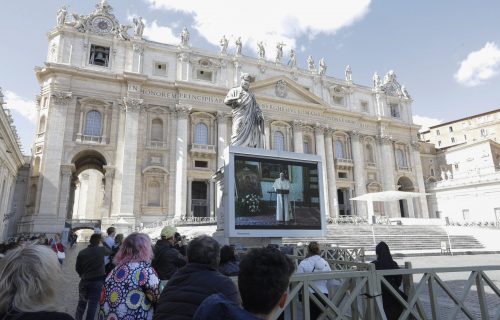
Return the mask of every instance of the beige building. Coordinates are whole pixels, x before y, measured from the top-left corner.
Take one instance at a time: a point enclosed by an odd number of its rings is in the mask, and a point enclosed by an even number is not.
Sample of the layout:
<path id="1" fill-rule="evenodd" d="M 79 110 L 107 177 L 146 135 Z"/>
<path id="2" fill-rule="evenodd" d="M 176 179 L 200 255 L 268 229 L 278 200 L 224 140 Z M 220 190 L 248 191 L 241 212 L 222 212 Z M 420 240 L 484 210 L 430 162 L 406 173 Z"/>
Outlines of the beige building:
<path id="1" fill-rule="evenodd" d="M 421 146 L 422 167 L 427 191 L 430 195 L 428 199 L 429 213 L 431 217 L 446 218 L 452 222 L 465 223 L 500 223 L 500 144 L 496 142 L 500 128 L 500 109 L 492 111 L 452 121 L 432 127 L 420 135 L 425 141 Z"/>
<path id="2" fill-rule="evenodd" d="M 211 52 L 192 47 L 186 29 L 179 44 L 166 44 L 144 40 L 139 20 L 132 35 L 123 30 L 106 1 L 101 1 L 93 13 L 67 23 L 63 16 L 56 27 L 48 33 L 48 55 L 44 66 L 36 69 L 36 75 L 41 87 L 37 131 L 34 143 L 26 212 L 18 231 L 33 232 L 57 232 L 68 219 L 100 218 L 104 226 L 121 222 L 132 226 L 177 217 L 214 217 L 216 209 L 216 187 L 212 178 L 217 169 L 223 165 L 223 151 L 228 145 L 231 132 L 231 109 L 222 103 L 229 88 L 238 85 L 242 71 L 256 75 L 256 80 L 251 86 L 264 113 L 267 148 L 318 154 L 323 160 L 325 208 L 328 216 L 349 215 L 367 216 L 363 203 L 353 203 L 349 198 L 369 192 L 399 189 L 424 192 L 424 185 L 417 134 L 418 126 L 412 123 L 412 101 L 408 93 L 398 82 L 394 72 L 388 72 L 382 80 L 375 75 L 371 87 L 353 83 L 350 67 L 342 79 L 326 76 L 324 62 L 319 70 L 311 62 L 307 71 L 293 65 L 249 56 L 245 53 Z M 426 200 L 423 196 L 407 203 L 387 203 L 376 207 L 376 214 L 391 217 L 428 217 Z"/>
<path id="3" fill-rule="evenodd" d="M 24 165 L 25 161 L 20 149 L 17 133 L 9 110 L 5 107 L 4 96 L 0 87 L 0 220 L 0 242 L 6 239 L 8 235 L 9 225 L 12 224 L 18 215 L 24 213 L 24 205 L 18 207 L 14 198 L 18 179 L 18 170 Z"/>

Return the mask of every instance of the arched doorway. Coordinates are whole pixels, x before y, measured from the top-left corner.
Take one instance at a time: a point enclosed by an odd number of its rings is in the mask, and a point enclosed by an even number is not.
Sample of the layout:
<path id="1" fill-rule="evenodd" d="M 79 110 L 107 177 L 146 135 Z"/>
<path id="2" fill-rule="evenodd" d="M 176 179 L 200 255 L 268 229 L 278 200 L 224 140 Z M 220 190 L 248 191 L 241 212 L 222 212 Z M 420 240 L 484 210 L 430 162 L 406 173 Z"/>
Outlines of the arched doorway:
<path id="1" fill-rule="evenodd" d="M 100 220 L 103 215 L 104 192 L 105 180 L 105 167 L 107 164 L 103 155 L 94 150 L 86 150 L 77 154 L 72 161 L 75 167 L 75 172 L 73 173 L 70 194 L 70 201 L 69 206 L 68 219 L 85 220 L 91 219 L 94 220 Z"/>
<path id="2" fill-rule="evenodd" d="M 406 217 L 406 218 L 415 216 L 413 211 L 414 211 L 413 199 L 407 199 L 406 201 L 404 200 L 399 200 L 399 204 L 400 214 L 401 217 Z M 415 190 L 413 183 L 410 178 L 406 177 L 407 176 L 403 176 L 398 179 L 397 187 L 398 186 L 398 191 L 414 192 Z"/>

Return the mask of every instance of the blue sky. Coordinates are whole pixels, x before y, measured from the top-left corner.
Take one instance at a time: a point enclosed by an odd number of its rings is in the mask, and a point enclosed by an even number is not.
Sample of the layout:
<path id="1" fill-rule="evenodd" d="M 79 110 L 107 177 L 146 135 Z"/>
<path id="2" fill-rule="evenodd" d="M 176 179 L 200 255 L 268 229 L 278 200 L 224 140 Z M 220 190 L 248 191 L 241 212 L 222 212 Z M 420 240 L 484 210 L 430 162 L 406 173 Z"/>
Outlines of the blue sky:
<path id="1" fill-rule="evenodd" d="M 267 59 L 274 59 L 276 41 L 285 41 L 285 61 L 290 47 L 297 50 L 299 67 L 305 68 L 307 56 L 311 54 L 316 62 L 324 56 L 328 66 L 327 75 L 342 78 L 346 64 L 351 65 L 354 83 L 370 86 L 373 73 L 377 71 L 381 76 L 391 69 L 395 70 L 399 82 L 405 85 L 414 100 L 413 112 L 419 122 L 448 121 L 500 107 L 500 18 L 500 0 L 473 1 L 459 0 L 426 1 L 314 0 L 300 2 L 255 0 L 251 2 L 215 0 L 108 0 L 121 24 L 131 24 L 132 16 L 142 16 L 146 22 L 145 37 L 160 42 L 177 43 L 180 31 L 185 25 L 190 30 L 192 46 L 218 51 L 218 40 L 225 34 L 230 40 L 229 51 L 234 50 L 234 39 L 241 35 L 244 43 L 243 54 L 256 57 L 256 42 L 262 40 L 266 43 Z M 29 155 L 34 133 L 34 97 L 40 90 L 32 68 L 42 65 L 46 57 L 47 45 L 46 33 L 56 25 L 56 11 L 65 4 L 70 13 L 89 14 L 99 0 L 19 0 L 15 1 L 2 1 L 0 20 L 2 47 L 0 51 L 0 84 L 20 134 L 25 153 Z"/>

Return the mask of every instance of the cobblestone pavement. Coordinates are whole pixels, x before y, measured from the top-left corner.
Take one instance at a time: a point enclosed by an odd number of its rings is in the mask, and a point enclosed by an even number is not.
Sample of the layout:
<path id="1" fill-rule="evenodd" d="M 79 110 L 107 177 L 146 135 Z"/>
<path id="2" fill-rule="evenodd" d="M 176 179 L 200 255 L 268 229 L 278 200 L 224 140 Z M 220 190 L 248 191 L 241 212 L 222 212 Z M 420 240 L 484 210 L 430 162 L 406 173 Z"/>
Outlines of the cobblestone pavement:
<path id="1" fill-rule="evenodd" d="M 412 268 L 430 268 L 470 266 L 480 266 L 491 265 L 500 266 L 500 255 L 491 254 L 493 255 L 471 255 L 449 256 L 407 257 L 397 260 L 401 265 L 406 261 L 412 261 Z M 62 280 L 60 286 L 60 296 L 64 306 L 62 311 L 66 312 L 74 316 L 78 299 L 78 288 L 79 278 L 74 268 L 78 252 L 87 246 L 80 242 L 76 247 L 66 249 L 66 260 L 63 265 L 62 270 Z M 457 297 L 461 297 L 464 285 L 470 274 L 471 273 L 448 273 L 440 275 L 441 279 L 456 293 Z M 485 286 L 485 290 L 487 303 L 491 319 L 498 319 L 500 316 L 500 300 L 489 287 Z M 448 319 L 453 306 L 451 299 L 447 297 L 442 289 L 438 289 L 439 319 Z M 465 306 L 472 309 L 474 317 L 480 318 L 480 311 L 475 284 L 471 290 L 465 301 Z M 500 271 L 488 271 L 487 275 L 497 287 L 500 287 Z M 426 313 L 430 319 L 431 311 L 429 305 L 429 296 L 427 290 L 421 299 Z M 415 284 L 419 281 L 422 276 L 414 276 Z M 459 315 L 454 319 L 468 319 L 463 315 Z"/>

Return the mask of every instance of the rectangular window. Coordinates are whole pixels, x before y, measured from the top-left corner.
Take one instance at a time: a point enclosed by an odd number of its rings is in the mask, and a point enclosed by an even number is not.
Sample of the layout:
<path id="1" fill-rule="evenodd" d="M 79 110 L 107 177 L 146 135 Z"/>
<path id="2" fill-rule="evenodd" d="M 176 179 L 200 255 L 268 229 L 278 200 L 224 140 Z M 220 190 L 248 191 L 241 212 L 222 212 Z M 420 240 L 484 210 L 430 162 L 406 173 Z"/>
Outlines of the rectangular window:
<path id="1" fill-rule="evenodd" d="M 481 136 L 485 137 L 485 135 L 486 137 L 488 133 L 486 129 L 481 129 L 480 133 L 481 131 Z"/>
<path id="2" fill-rule="evenodd" d="M 455 138 L 453 137 L 451 137 L 451 143 L 455 143 Z"/>
<path id="3" fill-rule="evenodd" d="M 464 141 L 467 141 L 467 136 L 468 135 L 464 134 Z"/>
<path id="4" fill-rule="evenodd" d="M 458 170 L 459 168 L 459 166 L 457 162 L 456 164 L 454 164 L 455 169 Z"/>
<path id="5" fill-rule="evenodd" d="M 91 45 L 90 54 L 89 64 L 100 66 L 108 67 L 109 63 L 109 59 L 110 49 L 109 47 L 100 46 L 96 45 Z"/>
<path id="6" fill-rule="evenodd" d="M 451 125 L 449 128 L 449 132 L 453 132 L 453 128 Z"/>
<path id="7" fill-rule="evenodd" d="M 333 100 L 334 104 L 339 105 L 344 105 L 344 99 L 343 97 L 335 96 L 334 95 Z"/>
<path id="8" fill-rule="evenodd" d="M 195 161 L 195 167 L 202 168 L 208 168 L 208 161 Z"/>
<path id="9" fill-rule="evenodd" d="M 391 103 L 390 106 L 391 117 L 396 118 L 400 118 L 399 105 L 394 103 Z"/>
<path id="10" fill-rule="evenodd" d="M 368 102 L 364 101 L 361 101 L 361 111 L 364 112 L 369 112 L 368 106 Z"/>
<path id="11" fill-rule="evenodd" d="M 338 175 L 339 179 L 347 179 L 348 177 L 347 178 L 347 173 L 345 172 L 338 172 Z"/>
<path id="12" fill-rule="evenodd" d="M 154 65 L 153 74 L 155 75 L 162 76 L 166 76 L 167 72 L 167 67 L 166 63 L 155 62 Z"/>
<path id="13" fill-rule="evenodd" d="M 438 141 L 438 146 L 441 146 L 441 141 Z"/>
<path id="14" fill-rule="evenodd" d="M 440 135 L 440 130 L 436 130 L 436 135 L 440 136 L 438 135 Z"/>
<path id="15" fill-rule="evenodd" d="M 196 77 L 198 80 L 211 81 L 213 80 L 213 73 L 212 71 L 202 70 L 197 70 L 196 75 Z"/>
<path id="16" fill-rule="evenodd" d="M 440 218 L 441 214 L 441 211 L 435 211 L 436 218 Z"/>

